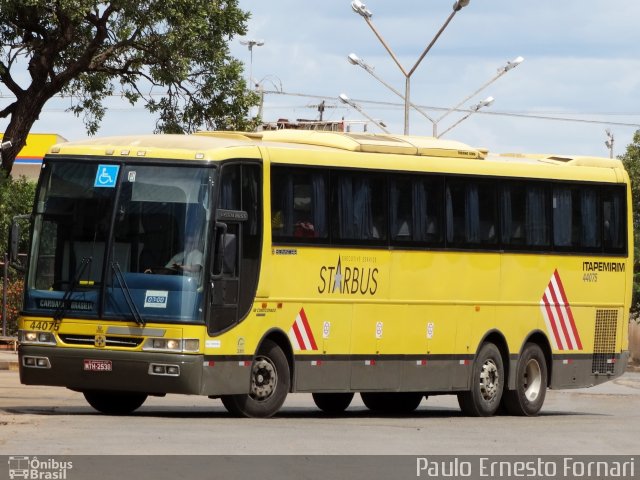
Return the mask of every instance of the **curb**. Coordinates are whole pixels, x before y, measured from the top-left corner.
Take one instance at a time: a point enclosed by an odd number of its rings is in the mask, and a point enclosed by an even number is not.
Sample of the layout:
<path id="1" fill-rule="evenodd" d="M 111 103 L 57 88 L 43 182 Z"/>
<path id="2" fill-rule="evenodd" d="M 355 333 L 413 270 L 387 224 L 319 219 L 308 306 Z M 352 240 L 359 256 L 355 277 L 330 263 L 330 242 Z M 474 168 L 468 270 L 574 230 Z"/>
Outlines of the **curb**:
<path id="1" fill-rule="evenodd" d="M 15 361 L 1 361 L 0 359 L 0 371 L 8 370 L 13 371 L 18 371 L 18 367 L 19 365 L 17 360 Z"/>

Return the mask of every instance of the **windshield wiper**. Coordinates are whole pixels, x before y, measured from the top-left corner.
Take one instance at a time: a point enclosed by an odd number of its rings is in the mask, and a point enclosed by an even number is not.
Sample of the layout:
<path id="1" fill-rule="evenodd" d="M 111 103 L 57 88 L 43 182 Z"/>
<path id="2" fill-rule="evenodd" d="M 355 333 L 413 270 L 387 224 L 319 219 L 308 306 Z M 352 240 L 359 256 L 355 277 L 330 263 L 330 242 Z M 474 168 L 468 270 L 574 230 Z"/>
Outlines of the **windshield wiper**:
<path id="1" fill-rule="evenodd" d="M 84 257 L 81 261 L 75 276 L 68 289 L 64 293 L 61 303 L 54 313 L 53 317 L 56 327 L 65 315 L 68 309 L 67 303 L 71 305 L 70 299 L 76 288 L 86 268 L 92 261 L 92 257 Z"/>
<path id="2" fill-rule="evenodd" d="M 111 267 L 123 293 L 127 304 L 134 318 L 134 321 L 138 324 L 144 326 L 146 322 L 144 320 L 138 310 L 132 298 L 131 293 L 118 262 L 112 262 Z"/>

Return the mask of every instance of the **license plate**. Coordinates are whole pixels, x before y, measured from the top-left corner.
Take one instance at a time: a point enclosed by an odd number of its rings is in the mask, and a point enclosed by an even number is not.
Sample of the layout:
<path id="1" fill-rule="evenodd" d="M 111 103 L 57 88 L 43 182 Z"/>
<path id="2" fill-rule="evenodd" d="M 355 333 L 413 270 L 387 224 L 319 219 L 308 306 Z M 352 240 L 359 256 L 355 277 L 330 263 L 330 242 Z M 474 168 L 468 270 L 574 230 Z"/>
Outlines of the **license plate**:
<path id="1" fill-rule="evenodd" d="M 106 360 L 84 359 L 84 371 L 103 372 L 112 371 L 112 364 L 111 360 Z"/>

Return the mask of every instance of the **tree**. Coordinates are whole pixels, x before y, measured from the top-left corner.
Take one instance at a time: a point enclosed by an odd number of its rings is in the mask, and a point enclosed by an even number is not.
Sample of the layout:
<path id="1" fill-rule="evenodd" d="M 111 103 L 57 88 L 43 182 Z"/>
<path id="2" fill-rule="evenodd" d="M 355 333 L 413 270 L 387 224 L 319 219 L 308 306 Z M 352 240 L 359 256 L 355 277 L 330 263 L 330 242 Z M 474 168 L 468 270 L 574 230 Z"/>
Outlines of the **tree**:
<path id="1" fill-rule="evenodd" d="M 632 143 L 628 145 L 625 153 L 618 157 L 623 163 L 631 179 L 633 204 L 634 206 L 640 205 L 640 130 L 637 130 L 633 136 Z M 640 209 L 634 208 L 633 212 L 634 228 L 636 232 L 640 231 Z"/>
<path id="2" fill-rule="evenodd" d="M 35 183 L 29 181 L 24 177 L 13 179 L 9 177 L 0 176 L 0 256 L 7 251 L 10 226 L 14 216 L 30 213 L 34 202 L 35 192 Z M 0 275 L 0 298 L 2 298 L 3 288 L 7 288 L 7 317 L 6 322 L 7 329 L 6 334 L 15 335 L 17 328 L 17 317 L 22 305 L 23 287 L 22 276 L 12 269 L 8 269 L 8 281 L 5 285 Z M 28 229 L 22 228 L 18 251 L 26 253 L 28 245 Z M 0 314 L 0 322 L 4 321 Z"/>
<path id="3" fill-rule="evenodd" d="M 635 313 L 640 313 L 640 245 L 637 244 L 640 240 L 640 129 L 634 133 L 632 143 L 628 145 L 625 153 L 618 157 L 623 163 L 630 177 L 631 183 L 633 216 L 635 245 L 634 254 L 634 285 L 632 305 L 632 311 Z"/>
<path id="4" fill-rule="evenodd" d="M 47 101 L 59 94 L 70 96 L 73 102 L 70 110 L 82 117 L 88 134 L 95 134 L 105 113 L 104 99 L 115 93 L 121 94 L 133 104 L 140 100 L 156 117 L 156 131 L 171 133 L 191 132 L 199 128 L 244 130 L 253 127 L 254 122 L 246 119 L 249 109 L 258 103 L 258 95 L 247 89 L 241 62 L 229 55 L 228 43 L 235 35 L 244 35 L 249 14 L 239 9 L 237 0 L 0 0 L 0 81 L 16 98 L 0 109 L 0 118 L 11 117 L 4 138 L 12 140 L 13 146 L 3 153 L 2 166 L 8 175 L 19 150 L 25 145 L 27 135 Z M 151 88 L 161 89 L 163 96 L 159 98 L 150 95 Z"/>
<path id="5" fill-rule="evenodd" d="M 29 181 L 23 176 L 16 179 L 9 177 L 0 176 L 0 255 L 7 251 L 9 234 L 11 223 L 14 216 L 18 215 L 29 214 L 33 208 L 36 186 L 35 182 Z M 20 252 L 26 252 L 28 245 L 28 229 L 22 228 L 19 246 Z"/>

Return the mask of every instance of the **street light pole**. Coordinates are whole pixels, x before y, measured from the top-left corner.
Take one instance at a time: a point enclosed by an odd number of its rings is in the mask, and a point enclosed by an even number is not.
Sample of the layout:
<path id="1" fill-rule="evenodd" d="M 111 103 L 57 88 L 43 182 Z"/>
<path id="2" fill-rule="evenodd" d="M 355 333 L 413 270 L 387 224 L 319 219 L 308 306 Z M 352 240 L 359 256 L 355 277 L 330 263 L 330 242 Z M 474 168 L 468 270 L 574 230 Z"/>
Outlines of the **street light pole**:
<path id="1" fill-rule="evenodd" d="M 473 114 L 477 112 L 482 108 L 489 106 L 493 103 L 495 99 L 490 96 L 485 99 L 477 104 L 471 107 L 469 112 L 452 125 L 439 135 L 438 134 L 437 138 L 443 137 L 442 136 L 454 128 L 468 118 Z"/>
<path id="2" fill-rule="evenodd" d="M 381 78 L 381 77 L 376 74 L 374 68 L 367 64 L 354 53 L 351 53 L 347 58 L 349 62 L 353 65 L 359 66 L 381 83 L 388 89 L 403 100 L 405 100 L 405 96 L 400 92 Z M 410 102 L 409 105 L 419 113 L 433 123 L 434 119 L 423 110 L 415 104 Z"/>
<path id="3" fill-rule="evenodd" d="M 520 56 L 508 62 L 502 67 L 498 69 L 496 75 L 471 94 L 466 97 L 456 105 L 448 110 L 436 120 L 429 115 L 421 108 L 413 103 L 409 102 L 410 107 L 422 115 L 432 123 L 433 137 L 438 137 L 438 123 L 451 113 L 457 110 L 466 102 L 479 93 L 506 73 L 516 67 L 525 60 Z M 350 53 L 347 58 L 349 62 L 353 65 L 359 66 L 381 83 L 396 95 L 404 100 L 405 98 L 399 91 L 389 84 L 376 74 L 374 68 L 366 63 L 354 53 Z"/>
<path id="4" fill-rule="evenodd" d="M 373 123 L 385 133 L 390 135 L 390 133 L 385 127 L 382 123 L 377 121 L 367 114 L 359 105 L 354 102 L 345 94 L 341 93 L 338 98 L 344 103 L 350 106 L 356 110 L 364 116 Z"/>
<path id="5" fill-rule="evenodd" d="M 424 50 L 412 68 L 408 71 L 404 68 L 395 54 L 375 27 L 371 20 L 372 14 L 360 0 L 353 0 L 351 4 L 352 10 L 362 16 L 368 25 L 399 68 L 405 78 L 404 113 L 404 134 L 409 136 L 409 118 L 410 96 L 411 77 L 427 54 L 451 21 L 458 11 L 469 4 L 470 0 L 456 0 L 453 6 L 453 10 L 445 22 Z"/>
<path id="6" fill-rule="evenodd" d="M 453 107 L 448 110 L 433 123 L 433 136 L 438 138 L 437 130 L 437 126 L 439 122 L 451 113 L 456 110 L 473 97 L 479 93 L 506 73 L 513 69 L 523 62 L 525 58 L 519 56 L 512 61 L 508 61 L 505 66 L 502 67 L 497 70 L 497 74 L 484 84 Z"/>
<path id="7" fill-rule="evenodd" d="M 241 40 L 240 43 L 247 46 L 250 53 L 250 61 L 249 80 L 249 84 L 252 90 L 256 88 L 253 84 L 252 68 L 253 58 L 253 47 L 258 46 L 264 46 L 264 40 Z"/>

